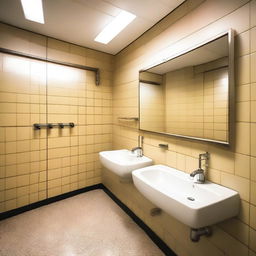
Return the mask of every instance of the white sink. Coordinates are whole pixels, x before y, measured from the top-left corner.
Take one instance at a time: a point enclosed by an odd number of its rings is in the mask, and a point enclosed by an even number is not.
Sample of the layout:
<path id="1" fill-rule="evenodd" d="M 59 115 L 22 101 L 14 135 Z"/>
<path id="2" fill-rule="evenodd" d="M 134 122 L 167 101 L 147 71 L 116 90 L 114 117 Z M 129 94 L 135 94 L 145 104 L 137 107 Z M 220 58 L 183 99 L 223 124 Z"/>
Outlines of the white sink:
<path id="1" fill-rule="evenodd" d="M 237 215 L 239 211 L 240 198 L 237 192 L 227 188 L 207 181 L 203 184 L 194 184 L 189 174 L 177 170 L 163 165 L 154 165 L 149 167 L 138 169 L 132 172 L 133 181 L 137 189 L 154 204 L 185 224 L 193 228 L 206 227 Z"/>
<path id="2" fill-rule="evenodd" d="M 131 172 L 136 169 L 148 166 L 153 164 L 153 160 L 145 156 L 139 157 L 134 153 L 133 154 L 130 150 L 124 149 L 121 150 L 104 151 L 99 153 L 101 164 L 105 167 L 119 176 L 124 179 L 131 179 L 132 177 Z"/>

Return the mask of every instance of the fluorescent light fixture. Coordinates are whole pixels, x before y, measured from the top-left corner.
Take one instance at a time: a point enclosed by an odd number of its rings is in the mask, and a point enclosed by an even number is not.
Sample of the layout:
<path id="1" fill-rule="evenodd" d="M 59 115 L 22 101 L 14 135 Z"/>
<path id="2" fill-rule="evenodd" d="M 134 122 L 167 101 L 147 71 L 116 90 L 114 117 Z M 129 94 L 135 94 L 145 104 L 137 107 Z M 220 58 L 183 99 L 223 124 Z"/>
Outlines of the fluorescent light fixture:
<path id="1" fill-rule="evenodd" d="M 21 3 L 23 8 L 24 14 L 26 19 L 36 22 L 44 24 L 44 17 L 43 13 L 42 0 L 21 0 Z"/>
<path id="2" fill-rule="evenodd" d="M 109 43 L 114 37 L 124 29 L 127 25 L 133 21 L 136 17 L 135 15 L 129 12 L 123 10 L 123 11 L 120 12 L 118 16 L 115 17 L 113 21 L 106 26 L 98 35 L 94 40 L 95 41 L 105 44 Z"/>

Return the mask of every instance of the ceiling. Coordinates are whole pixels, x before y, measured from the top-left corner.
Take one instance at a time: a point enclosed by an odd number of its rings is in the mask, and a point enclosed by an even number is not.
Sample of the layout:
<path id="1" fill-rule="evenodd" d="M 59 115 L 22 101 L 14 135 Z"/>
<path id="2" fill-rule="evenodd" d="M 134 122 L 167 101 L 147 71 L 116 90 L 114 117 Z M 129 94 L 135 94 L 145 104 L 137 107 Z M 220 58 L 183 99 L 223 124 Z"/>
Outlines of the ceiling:
<path id="1" fill-rule="evenodd" d="M 184 0 L 98 0 L 43 0 L 43 4 L 45 24 L 36 23 L 25 19 L 21 5 L 20 0 L 0 0 L 0 21 L 25 29 L 52 37 L 108 53 L 115 54 L 119 52 L 174 9 L 184 1 Z M 94 39 L 103 28 L 116 16 L 120 13 L 121 9 L 131 12 L 137 16 L 135 20 L 131 23 L 118 35 L 109 43 L 105 45 L 94 41 Z"/>

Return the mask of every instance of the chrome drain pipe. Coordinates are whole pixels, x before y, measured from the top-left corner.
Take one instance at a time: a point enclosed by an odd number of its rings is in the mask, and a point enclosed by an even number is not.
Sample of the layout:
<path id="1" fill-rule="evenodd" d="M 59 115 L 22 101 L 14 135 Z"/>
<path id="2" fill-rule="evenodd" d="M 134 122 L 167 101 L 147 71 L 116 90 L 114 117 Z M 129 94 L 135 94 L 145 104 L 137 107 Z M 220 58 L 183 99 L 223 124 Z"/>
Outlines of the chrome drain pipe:
<path id="1" fill-rule="evenodd" d="M 190 238 L 192 242 L 198 242 L 200 239 L 200 237 L 206 235 L 204 236 L 208 237 L 212 235 L 212 229 L 209 227 L 201 227 L 203 228 L 194 229 L 196 228 L 191 228 L 190 233 Z"/>

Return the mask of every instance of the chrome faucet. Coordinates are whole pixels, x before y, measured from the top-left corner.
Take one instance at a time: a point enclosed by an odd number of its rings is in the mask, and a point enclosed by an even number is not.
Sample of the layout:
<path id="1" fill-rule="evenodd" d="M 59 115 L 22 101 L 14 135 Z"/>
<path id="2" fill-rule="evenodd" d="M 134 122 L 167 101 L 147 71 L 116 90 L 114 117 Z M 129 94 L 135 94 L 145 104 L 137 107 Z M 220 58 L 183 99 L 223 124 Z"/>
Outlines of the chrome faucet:
<path id="1" fill-rule="evenodd" d="M 194 178 L 194 182 L 197 183 L 204 183 L 205 181 L 205 177 L 204 170 L 202 169 L 198 169 L 194 171 L 190 174 L 191 175 L 189 176 Z"/>
<path id="2" fill-rule="evenodd" d="M 137 157 L 142 157 L 143 155 L 143 151 L 142 147 L 138 147 L 140 146 L 134 148 L 130 151 L 133 153 L 135 153 L 136 151 Z"/>
<path id="3" fill-rule="evenodd" d="M 190 177 L 193 177 L 194 178 L 194 182 L 197 183 L 204 183 L 205 181 L 205 172 L 202 168 L 202 160 L 205 160 L 206 161 L 205 165 L 207 168 L 208 164 L 209 154 L 207 151 L 206 153 L 200 154 L 199 155 L 199 168 L 191 173 L 190 172 Z"/>
<path id="4" fill-rule="evenodd" d="M 139 135 L 138 138 L 138 146 L 132 149 L 131 152 L 134 153 L 136 152 L 137 156 L 138 157 L 142 157 L 143 155 L 143 143 L 144 137 Z"/>

